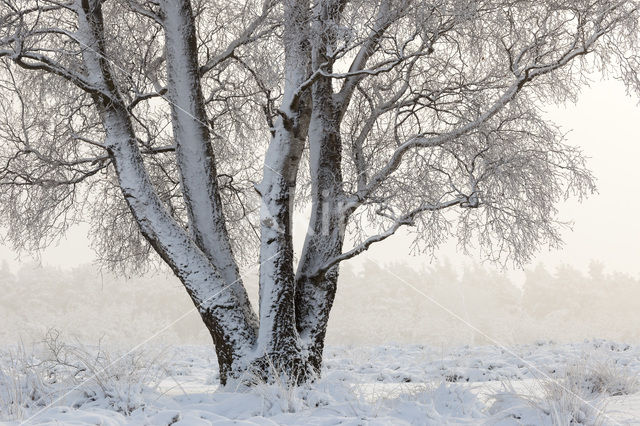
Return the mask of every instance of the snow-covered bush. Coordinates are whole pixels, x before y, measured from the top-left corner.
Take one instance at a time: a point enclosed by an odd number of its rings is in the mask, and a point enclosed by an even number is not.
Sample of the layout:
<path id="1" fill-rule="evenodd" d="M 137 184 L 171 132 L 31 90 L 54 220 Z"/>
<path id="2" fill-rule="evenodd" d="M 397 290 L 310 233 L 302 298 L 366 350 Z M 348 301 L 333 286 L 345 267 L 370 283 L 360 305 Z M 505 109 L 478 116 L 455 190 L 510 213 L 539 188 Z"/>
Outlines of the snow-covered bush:
<path id="1" fill-rule="evenodd" d="M 49 331 L 42 342 L 29 351 L 22 347 L 0 357 L 0 419 L 19 420 L 49 405 L 62 404 L 77 408 L 89 405 L 106 407 L 127 415 L 145 405 L 145 401 L 149 394 L 154 392 L 160 381 L 166 375 L 160 354 L 152 357 L 141 351 L 135 351 L 117 355 L 106 351 L 100 347 L 91 348 L 65 343 L 57 331 Z"/>
<path id="2" fill-rule="evenodd" d="M 571 386 L 579 388 L 588 394 L 599 394 L 611 396 L 627 395 L 635 393 L 640 390 L 640 382 L 638 374 L 631 371 L 630 370 L 611 361 L 591 361 L 569 368 L 566 373 L 566 380 L 571 382 Z"/>
<path id="3" fill-rule="evenodd" d="M 0 420 L 23 420 L 30 409 L 46 406 L 50 401 L 50 389 L 45 382 L 45 378 L 37 368 L 37 362 L 32 354 L 27 353 L 23 345 L 0 354 Z"/>
<path id="4" fill-rule="evenodd" d="M 388 416 L 406 419 L 410 424 L 421 425 L 435 425 L 466 422 L 470 423 L 483 421 L 487 418 L 484 412 L 485 407 L 471 387 L 463 385 L 448 383 L 443 381 L 439 385 L 429 384 L 416 385 L 403 383 L 398 384 L 399 391 L 395 392 L 391 390 L 385 398 L 378 403 L 381 407 L 380 412 L 386 412 Z"/>
<path id="5" fill-rule="evenodd" d="M 504 382 L 502 391 L 491 396 L 493 402 L 488 411 L 496 417 L 496 424 L 511 424 L 515 420 L 521 424 L 530 424 L 555 426 L 574 425 L 599 425 L 604 423 L 607 418 L 605 411 L 605 394 L 601 392 L 604 388 L 593 385 L 591 371 L 585 365 L 581 368 L 573 367 L 567 370 L 563 377 L 557 378 L 546 377 L 534 379 L 532 386 L 516 386 L 510 382 Z"/>

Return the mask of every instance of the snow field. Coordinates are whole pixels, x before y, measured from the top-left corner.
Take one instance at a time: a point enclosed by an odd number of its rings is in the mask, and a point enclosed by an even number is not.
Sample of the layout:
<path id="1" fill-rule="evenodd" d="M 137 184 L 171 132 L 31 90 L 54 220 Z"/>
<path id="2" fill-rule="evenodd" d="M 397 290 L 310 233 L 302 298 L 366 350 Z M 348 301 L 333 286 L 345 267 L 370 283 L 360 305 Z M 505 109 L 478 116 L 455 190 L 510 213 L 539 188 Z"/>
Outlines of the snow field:
<path id="1" fill-rule="evenodd" d="M 602 340 L 570 344 L 547 342 L 515 346 L 507 350 L 493 346 L 447 349 L 421 345 L 397 345 L 327 348 L 323 377 L 310 386 L 288 387 L 285 378 L 273 384 L 260 383 L 251 390 L 232 385 L 219 389 L 215 353 L 211 347 L 187 346 L 140 351 L 121 356 L 101 348 L 64 343 L 54 332 L 43 342 L 27 349 L 23 346 L 3 349 L 0 359 L 0 420 L 12 424 L 36 424 L 177 425 L 242 424 L 246 425 L 305 424 L 315 425 L 352 424 L 394 425 L 401 424 L 430 425 L 453 424 L 536 425 L 591 425 L 640 424 L 640 348 Z"/>

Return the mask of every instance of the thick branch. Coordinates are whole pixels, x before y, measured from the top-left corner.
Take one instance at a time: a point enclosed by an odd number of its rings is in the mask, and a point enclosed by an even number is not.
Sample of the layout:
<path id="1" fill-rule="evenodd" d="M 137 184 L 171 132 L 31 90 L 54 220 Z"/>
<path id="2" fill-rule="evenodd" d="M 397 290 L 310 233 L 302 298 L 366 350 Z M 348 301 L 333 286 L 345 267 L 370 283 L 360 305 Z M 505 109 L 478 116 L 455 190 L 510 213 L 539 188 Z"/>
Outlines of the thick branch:
<path id="1" fill-rule="evenodd" d="M 230 43 L 225 50 L 207 61 L 204 65 L 200 67 L 200 75 L 203 76 L 214 68 L 233 56 L 237 48 L 250 43 L 272 32 L 276 27 L 272 27 L 258 33 L 256 31 L 260 25 L 264 22 L 273 8 L 276 2 L 273 0 L 264 0 L 261 14 L 253 20 L 250 24 L 242 33 L 242 34 Z"/>
<path id="2" fill-rule="evenodd" d="M 372 29 L 368 36 L 361 45 L 360 49 L 350 65 L 347 75 L 340 91 L 336 96 L 336 103 L 338 110 L 342 113 L 339 115 L 344 115 L 348 106 L 350 99 L 358 85 L 366 75 L 358 73 L 364 70 L 369 59 L 375 52 L 379 42 L 387 28 L 394 22 L 397 12 L 391 13 L 389 0 L 381 0 L 377 17 Z"/>
<path id="3" fill-rule="evenodd" d="M 347 260 L 356 256 L 367 250 L 372 244 L 383 241 L 389 237 L 395 234 L 397 230 L 406 225 L 412 225 L 416 216 L 427 211 L 431 212 L 448 208 L 457 205 L 461 205 L 466 202 L 467 198 L 458 197 L 450 201 L 436 204 L 426 204 L 406 214 L 395 220 L 394 224 L 388 229 L 382 233 L 368 238 L 357 246 L 348 251 L 341 254 L 329 260 L 309 274 L 308 277 L 319 277 L 341 262 Z"/>
<path id="4" fill-rule="evenodd" d="M 197 59 L 197 50 L 195 21 L 189 0 L 163 0 L 162 6 L 165 30 L 165 53 L 167 64 L 168 96 L 172 113 L 173 135 L 176 142 L 176 158 L 189 220 L 191 233 L 195 242 L 218 270 L 224 281 L 228 283 L 236 283 L 240 281 L 239 270 L 234 257 L 224 215 L 218 186 L 215 160 L 205 108 Z M 251 307 L 246 291 L 242 285 L 236 285 L 232 289 L 249 322 L 257 329 L 257 319 Z"/>

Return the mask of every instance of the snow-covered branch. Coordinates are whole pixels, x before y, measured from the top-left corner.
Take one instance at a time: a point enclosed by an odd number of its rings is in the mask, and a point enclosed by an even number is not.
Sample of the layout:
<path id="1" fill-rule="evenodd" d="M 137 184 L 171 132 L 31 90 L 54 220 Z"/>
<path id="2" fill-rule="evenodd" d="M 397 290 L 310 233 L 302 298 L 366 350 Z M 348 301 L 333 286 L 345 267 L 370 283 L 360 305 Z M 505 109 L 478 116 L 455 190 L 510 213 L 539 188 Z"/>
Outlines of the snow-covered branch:
<path id="1" fill-rule="evenodd" d="M 380 3 L 377 18 L 370 33 L 363 42 L 358 52 L 353 60 L 341 89 L 336 97 L 336 103 L 339 109 L 343 111 L 348 104 L 350 98 L 358 84 L 366 75 L 357 73 L 363 70 L 369 59 L 374 53 L 379 41 L 383 35 L 386 28 L 394 22 L 396 16 L 402 8 L 400 6 L 398 11 L 391 11 L 391 5 L 389 0 L 382 0 Z"/>
<path id="2" fill-rule="evenodd" d="M 467 207 L 474 208 L 479 206 L 477 204 L 469 205 L 467 197 L 458 197 L 449 201 L 432 204 L 427 203 L 405 214 L 398 218 L 394 218 L 393 224 L 383 232 L 368 238 L 350 250 L 332 258 L 313 271 L 309 273 L 308 277 L 319 277 L 341 262 L 354 257 L 369 249 L 369 247 L 375 243 L 381 242 L 395 234 L 401 227 L 414 225 L 415 218 L 422 213 L 429 212 L 433 212 L 455 206 Z"/>
<path id="3" fill-rule="evenodd" d="M 421 135 L 414 137 L 400 145 L 395 151 L 384 167 L 375 174 L 365 188 L 358 190 L 355 196 L 358 200 L 364 200 L 384 182 L 400 165 L 405 154 L 412 149 L 421 148 L 432 148 L 445 144 L 469 133 L 479 128 L 510 103 L 527 84 L 539 77 L 557 70 L 565 66 L 577 57 L 587 54 L 599 39 L 607 31 L 598 25 L 593 33 L 582 43 L 575 42 L 571 48 L 562 54 L 558 59 L 551 63 L 531 64 L 514 72 L 516 78 L 504 92 L 490 106 L 471 121 L 451 131 L 431 137 Z"/>
<path id="4" fill-rule="evenodd" d="M 200 75 L 204 75 L 234 55 L 235 51 L 240 47 L 251 43 L 256 40 L 261 38 L 275 30 L 277 25 L 271 26 L 260 31 L 256 31 L 263 24 L 277 3 L 275 0 L 264 0 L 260 15 L 255 18 L 239 36 L 229 43 L 226 49 L 212 58 L 208 59 L 206 63 L 200 67 Z"/>

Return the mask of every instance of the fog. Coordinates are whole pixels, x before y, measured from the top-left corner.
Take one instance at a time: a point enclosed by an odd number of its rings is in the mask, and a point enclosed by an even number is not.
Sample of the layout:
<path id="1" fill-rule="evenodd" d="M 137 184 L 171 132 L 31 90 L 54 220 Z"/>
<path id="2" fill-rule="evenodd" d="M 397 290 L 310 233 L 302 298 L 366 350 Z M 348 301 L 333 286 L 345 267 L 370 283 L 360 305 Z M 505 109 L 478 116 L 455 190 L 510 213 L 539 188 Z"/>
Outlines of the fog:
<path id="1" fill-rule="evenodd" d="M 404 263 L 382 266 L 370 260 L 361 267 L 346 263 L 342 270 L 338 294 L 327 337 L 329 344 L 422 343 L 445 347 L 456 345 L 509 344 L 551 340 L 559 342 L 598 338 L 629 342 L 640 341 L 640 325 L 637 320 L 640 295 L 640 281 L 628 275 L 606 270 L 602 263 L 593 262 L 586 274 L 567 265 L 550 270 L 541 264 L 525 272 L 526 278 L 520 290 L 505 274 L 477 264 L 459 268 L 448 262 L 441 262 L 419 269 Z M 7 343 L 37 341 L 50 328 L 56 328 L 68 336 L 89 343 L 106 342 L 125 345 L 210 344 L 210 338 L 179 282 L 168 274 L 126 279 L 99 272 L 89 265 L 67 270 L 30 263 L 13 272 L 5 263 L 0 272 L 4 292 L 0 303 L 1 321 L 0 342 Z M 257 293 L 255 273 L 247 276 L 247 284 L 255 304 Z"/>
<path id="2" fill-rule="evenodd" d="M 598 182 L 599 192 L 581 204 L 571 199 L 559 207 L 560 218 L 573 224 L 562 232 L 566 243 L 561 250 L 549 251 L 543 247 L 537 257 L 522 270 L 511 267 L 500 269 L 481 263 L 477 256 L 459 254 L 453 241 L 432 254 L 411 255 L 408 235 L 396 235 L 358 258 L 342 265 L 338 293 L 328 332 L 328 342 L 335 344 L 397 342 L 417 342 L 443 346 L 466 344 L 507 344 L 542 340 L 573 341 L 597 337 L 630 342 L 640 341 L 640 223 L 637 219 L 639 209 L 640 155 L 640 109 L 616 82 L 595 82 L 573 106 L 545 108 L 550 117 L 568 131 L 568 142 L 584 149 Z M 129 345 L 147 341 L 151 344 L 193 343 L 210 344 L 210 340 L 179 281 L 166 274 L 138 277 L 116 277 L 91 265 L 94 256 L 87 244 L 86 229 L 77 226 L 69 234 L 68 239 L 42 253 L 39 261 L 33 261 L 25 254 L 20 258 L 7 247 L 0 247 L 0 261 L 4 261 L 0 274 L 1 343 L 36 340 L 51 327 L 90 343 L 102 339 Z M 244 275 L 252 296 L 256 297 L 256 268 L 248 267 Z M 301 219 L 295 225 L 299 242 L 306 223 Z"/>

